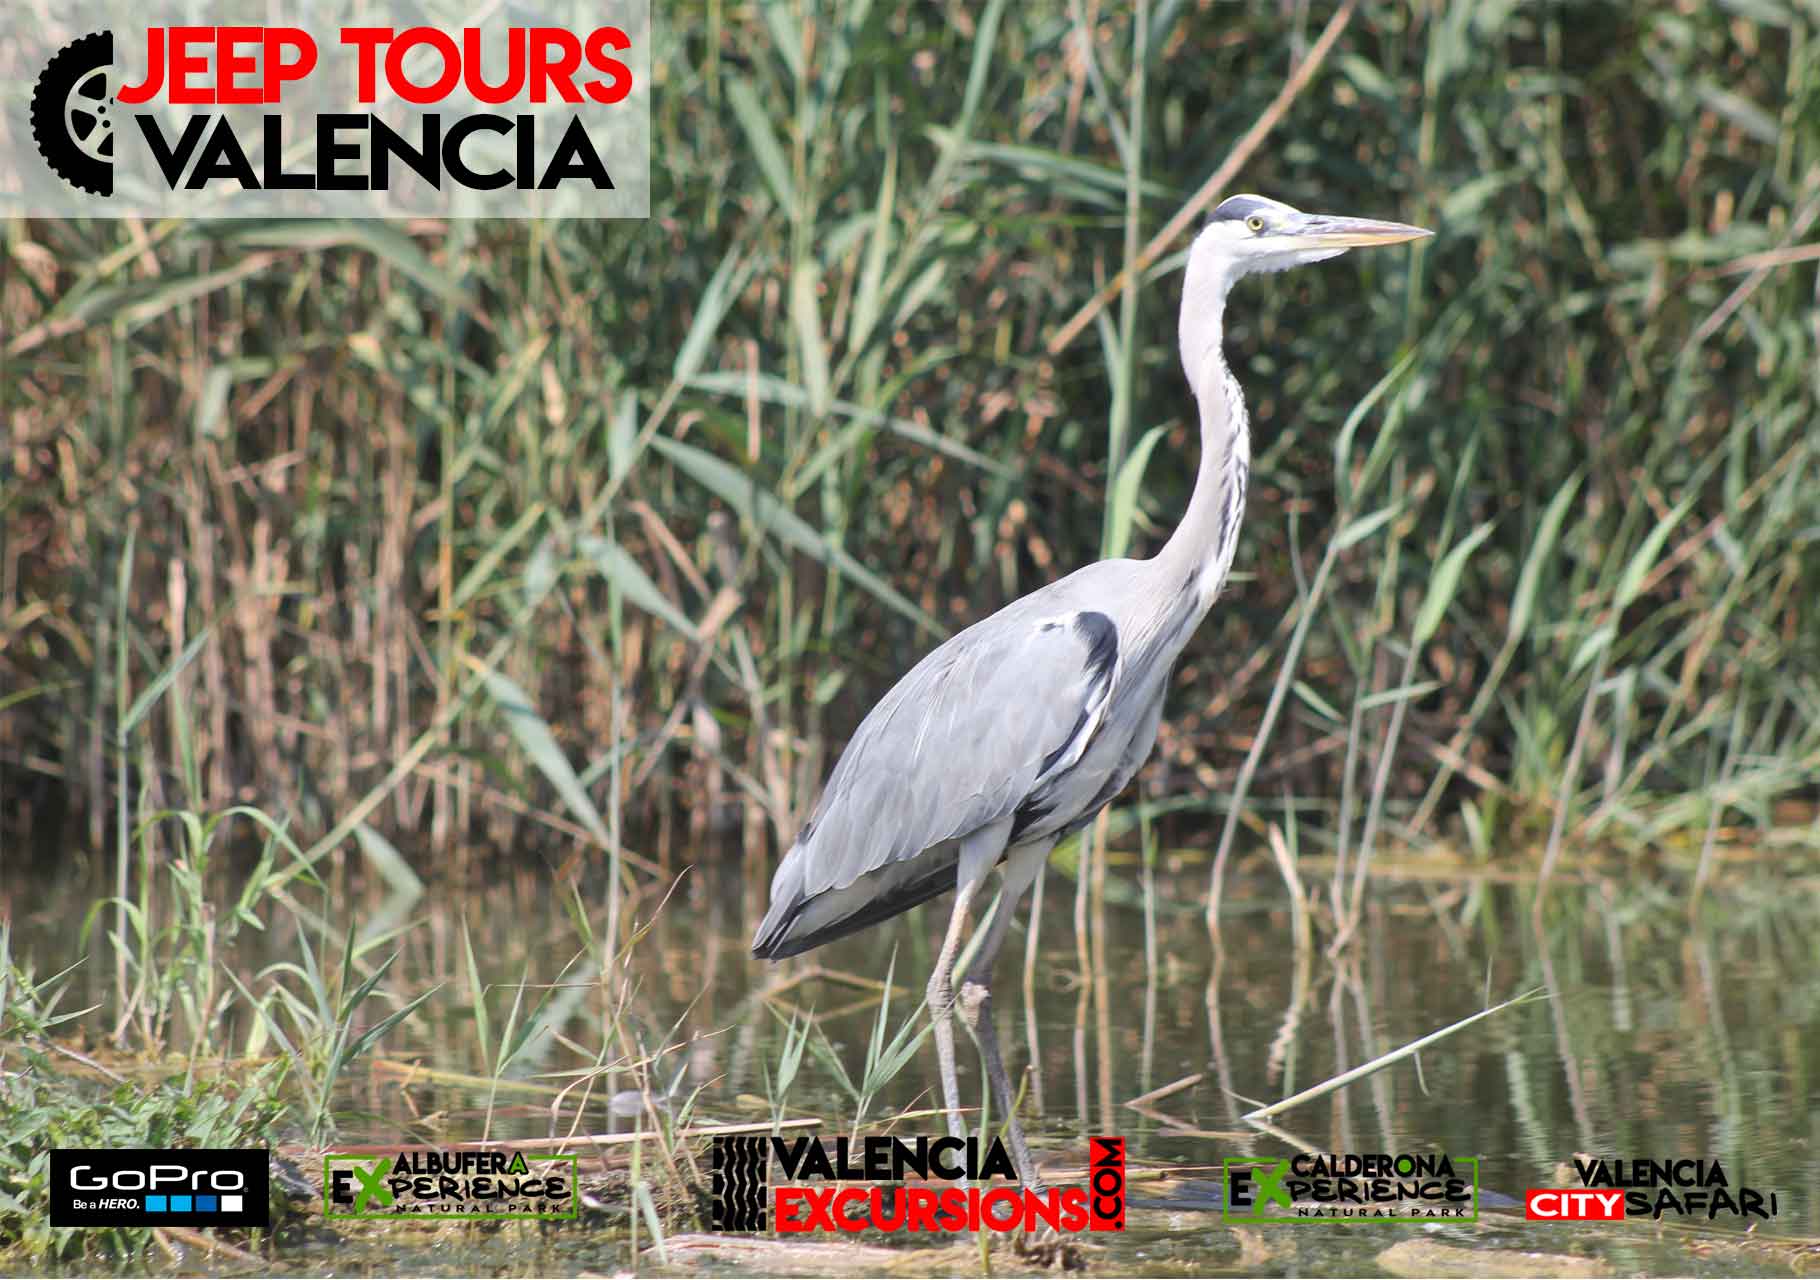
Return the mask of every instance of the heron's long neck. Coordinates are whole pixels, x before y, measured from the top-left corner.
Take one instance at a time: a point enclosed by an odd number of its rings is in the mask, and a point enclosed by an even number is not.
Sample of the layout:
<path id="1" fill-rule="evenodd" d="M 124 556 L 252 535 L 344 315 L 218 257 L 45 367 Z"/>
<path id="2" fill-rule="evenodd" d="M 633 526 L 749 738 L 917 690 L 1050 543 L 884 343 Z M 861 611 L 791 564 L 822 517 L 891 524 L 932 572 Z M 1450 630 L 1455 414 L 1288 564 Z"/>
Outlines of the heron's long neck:
<path id="1" fill-rule="evenodd" d="M 1187 512 L 1155 560 L 1164 569 L 1169 589 L 1194 592 L 1197 618 L 1211 605 L 1228 575 L 1236 548 L 1245 502 L 1250 460 L 1248 420 L 1241 389 L 1228 368 L 1221 349 L 1221 307 L 1217 305 L 1190 319 L 1184 307 L 1182 342 L 1184 362 L 1199 407 L 1201 450 L 1196 482 Z"/>

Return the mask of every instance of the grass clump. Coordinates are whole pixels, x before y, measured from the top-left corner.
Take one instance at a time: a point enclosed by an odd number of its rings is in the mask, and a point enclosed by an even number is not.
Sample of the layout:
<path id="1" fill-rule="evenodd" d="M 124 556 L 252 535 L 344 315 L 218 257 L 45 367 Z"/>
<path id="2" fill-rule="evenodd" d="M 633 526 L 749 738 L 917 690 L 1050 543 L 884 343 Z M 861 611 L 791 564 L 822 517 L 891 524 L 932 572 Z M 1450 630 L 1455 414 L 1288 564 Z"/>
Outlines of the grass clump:
<path id="1" fill-rule="evenodd" d="M 8 1069 L 0 1080 L 0 1255 L 12 1255 L 35 1266 L 104 1257 L 127 1258 L 140 1255 L 152 1239 L 152 1228 L 59 1228 L 49 1225 L 47 1195 L 50 1150 L 54 1148 L 258 1148 L 270 1145 L 287 1109 L 276 1091 L 283 1068 L 273 1063 L 242 1078 L 226 1074 L 204 1080 L 173 1076 L 148 1085 L 127 1082 L 108 1089 L 91 1079 L 58 1072 L 47 1060 L 26 1058 L 25 1069 Z"/>
<path id="2" fill-rule="evenodd" d="M 241 1148 L 271 1146 L 288 1110 L 279 1093 L 286 1065 L 274 1061 L 238 1077 L 225 1071 L 205 1077 L 180 1070 L 148 1083 L 133 1082 L 53 1040 L 56 1030 L 90 1011 L 59 1011 L 66 973 L 41 981 L 14 962 L 10 929 L 0 925 L 0 1258 L 35 1267 L 110 1257 L 118 1259 L 140 1255 L 151 1239 L 152 1229 L 52 1227 L 48 1219 L 49 1153 L 56 1148 Z"/>

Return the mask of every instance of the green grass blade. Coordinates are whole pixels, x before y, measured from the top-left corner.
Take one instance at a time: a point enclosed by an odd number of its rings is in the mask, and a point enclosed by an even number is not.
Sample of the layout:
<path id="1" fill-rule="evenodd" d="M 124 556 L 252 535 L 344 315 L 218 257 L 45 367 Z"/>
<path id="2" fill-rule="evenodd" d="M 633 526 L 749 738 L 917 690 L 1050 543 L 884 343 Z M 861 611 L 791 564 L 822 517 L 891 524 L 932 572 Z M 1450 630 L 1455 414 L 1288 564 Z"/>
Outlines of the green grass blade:
<path id="1" fill-rule="evenodd" d="M 946 635 L 945 628 L 846 552 L 830 542 L 773 494 L 759 488 L 753 477 L 701 449 L 666 437 L 654 436 L 650 445 L 674 462 L 685 473 L 738 510 L 749 511 L 758 527 L 793 548 L 839 570 L 901 615 L 939 635 Z"/>
<path id="2" fill-rule="evenodd" d="M 446 301 L 465 307 L 473 307 L 476 301 L 444 267 L 438 267 L 403 229 L 389 222 L 370 218 L 343 222 L 278 222 L 235 225 L 221 237 L 225 242 L 250 247 L 281 248 L 319 253 L 336 247 L 351 247 L 372 255 Z"/>
<path id="3" fill-rule="evenodd" d="M 882 428 L 908 441 L 1002 477 L 1016 476 L 1016 471 L 968 446 L 912 421 L 842 400 L 833 400 L 824 411 L 869 426 Z M 766 374 L 753 378 L 739 372 L 710 372 L 693 377 L 687 384 L 690 388 L 735 397 L 743 397 L 754 392 L 760 401 L 794 409 L 813 410 L 812 396 L 806 389 Z"/>
<path id="4" fill-rule="evenodd" d="M 1242 1118 L 1249 1122 L 1265 1121 L 1305 1103 L 1325 1096 L 1407 1058 L 1411 1057 L 1474 1024 L 1506 1010 L 1547 996 L 1542 988 L 1537 988 L 1458 1020 L 1447 1026 L 1275 1103 L 1249 1111 Z"/>
<path id="5" fill-rule="evenodd" d="M 846 341 L 849 352 L 856 352 L 865 346 L 882 313 L 882 287 L 893 236 L 893 212 L 895 201 L 897 150 L 893 146 L 886 153 L 883 173 L 873 215 L 873 223 L 848 328 Z"/>
<path id="6" fill-rule="evenodd" d="M 424 889 L 422 880 L 397 848 L 378 831 L 363 822 L 355 826 L 354 833 L 366 860 L 394 890 L 420 895 Z"/>
<path id="7" fill-rule="evenodd" d="M 1690 494 L 1659 520 L 1628 561 L 1614 594 L 1614 607 L 1621 610 L 1629 606 L 1635 599 L 1645 578 L 1653 568 L 1668 537 L 1681 522 L 1693 504 L 1695 495 Z"/>
<path id="8" fill-rule="evenodd" d="M 1351 521 L 1335 536 L 1335 545 L 1338 550 L 1345 550 L 1369 537 L 1397 516 L 1403 509 L 1402 503 L 1396 503 Z"/>
<path id="9" fill-rule="evenodd" d="M 1445 555 L 1435 570 L 1416 618 L 1412 633 L 1413 643 L 1418 647 L 1427 644 L 1434 636 L 1455 595 L 1467 560 L 1489 535 L 1494 526 L 1494 521 L 1486 521 L 1473 530 Z"/>
<path id="10" fill-rule="evenodd" d="M 1145 471 L 1154 447 L 1166 433 L 1166 427 L 1158 426 L 1150 429 L 1129 452 L 1121 468 L 1110 499 L 1106 553 L 1109 558 L 1122 558 L 1129 548 L 1131 534 L 1138 511 L 1138 503 Z"/>
<path id="11" fill-rule="evenodd" d="M 161 671 L 133 702 L 121 722 L 118 732 L 122 739 L 129 736 L 176 679 L 190 664 L 213 636 L 213 624 L 200 631 L 187 644 L 176 660 Z"/>
<path id="12" fill-rule="evenodd" d="M 741 247 L 737 243 L 728 249 L 696 302 L 695 313 L 675 358 L 672 375 L 673 381 L 684 384 L 699 371 L 715 341 L 721 336 L 721 326 L 728 310 L 750 277 L 755 264 L 741 261 Z"/>
<path id="13" fill-rule="evenodd" d="M 486 670 L 481 675 L 489 695 L 499 708 L 511 733 L 532 762 L 553 786 L 571 813 L 589 832 L 603 849 L 611 843 L 601 816 L 577 777 L 548 724 L 536 711 L 529 696 L 510 678 L 496 671 Z"/>
<path id="14" fill-rule="evenodd" d="M 452 608 L 464 608 L 482 590 L 493 582 L 500 564 L 541 522 L 546 510 L 542 501 L 533 501 L 513 525 L 487 545 L 485 550 L 459 582 L 451 598 Z"/>
<path id="15" fill-rule="evenodd" d="M 358 1058 L 393 1028 L 403 1021 L 442 989 L 440 983 L 415 997 L 403 1006 L 382 1019 L 349 1043 L 340 1057 L 340 1062 L 344 1066 Z"/>
<path id="16" fill-rule="evenodd" d="M 462 927 L 465 970 L 473 1012 L 477 1047 L 483 1060 L 491 1071 L 494 1055 L 494 1049 L 490 1026 L 490 1015 L 486 1002 L 486 989 L 479 973 L 468 923 L 464 916 Z"/>
<path id="17" fill-rule="evenodd" d="M 577 540 L 578 550 L 593 563 L 603 578 L 617 586 L 627 601 L 667 623 L 693 640 L 699 640 L 700 634 L 695 625 L 677 605 L 667 597 L 631 555 L 611 539 L 597 535 L 585 535 Z"/>
<path id="18" fill-rule="evenodd" d="M 1343 423 L 1333 448 L 1335 472 L 1348 505 L 1357 499 L 1351 486 L 1351 457 L 1355 438 L 1360 426 L 1379 400 L 1400 383 L 1412 367 L 1420 349 L 1414 347 L 1402 357 L 1354 406 Z"/>
<path id="19" fill-rule="evenodd" d="M 810 259 L 798 263 L 792 274 L 791 299 L 791 319 L 796 331 L 798 349 L 808 390 L 811 412 L 817 419 L 826 416 L 832 396 L 830 361 L 817 300 L 819 276 Z"/>
<path id="20" fill-rule="evenodd" d="M 1566 515 L 1579 490 L 1583 477 L 1583 472 L 1576 472 L 1551 500 L 1538 526 L 1535 538 L 1521 571 L 1512 599 L 1508 634 L 1514 641 L 1526 633 L 1533 611 L 1543 569 L 1549 561 Z"/>
<path id="21" fill-rule="evenodd" d="M 780 209 L 788 211 L 795 207 L 796 194 L 788 160 L 773 128 L 770 115 L 760 101 L 757 92 L 746 77 L 734 76 L 727 81 L 727 95 L 736 120 L 747 139 L 761 175 Z"/>

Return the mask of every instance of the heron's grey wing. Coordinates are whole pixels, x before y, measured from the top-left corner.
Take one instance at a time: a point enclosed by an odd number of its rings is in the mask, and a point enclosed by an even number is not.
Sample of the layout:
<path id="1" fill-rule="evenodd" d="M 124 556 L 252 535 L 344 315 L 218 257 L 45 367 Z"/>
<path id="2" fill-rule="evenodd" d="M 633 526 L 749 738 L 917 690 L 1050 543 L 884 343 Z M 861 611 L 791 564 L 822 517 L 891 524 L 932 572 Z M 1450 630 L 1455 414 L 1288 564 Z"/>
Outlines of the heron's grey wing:
<path id="1" fill-rule="evenodd" d="M 770 909 L 753 943 L 756 954 L 789 955 L 906 909 L 953 885 L 955 841 L 996 820 L 1026 814 L 1041 806 L 1044 783 L 1077 762 L 1098 727 L 1121 668 L 1117 625 L 1096 611 L 1051 611 L 1013 606 L 943 643 L 907 674 L 865 718 L 833 771 L 821 800 L 773 877 Z"/>

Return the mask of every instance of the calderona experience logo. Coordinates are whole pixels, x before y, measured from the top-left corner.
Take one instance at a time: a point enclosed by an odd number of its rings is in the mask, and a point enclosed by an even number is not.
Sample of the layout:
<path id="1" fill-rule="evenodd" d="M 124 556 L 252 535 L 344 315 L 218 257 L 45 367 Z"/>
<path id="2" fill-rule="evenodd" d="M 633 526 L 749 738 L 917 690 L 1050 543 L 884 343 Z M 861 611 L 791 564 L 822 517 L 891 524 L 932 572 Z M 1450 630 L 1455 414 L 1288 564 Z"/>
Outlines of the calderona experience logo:
<path id="1" fill-rule="evenodd" d="M 1573 1161 L 1581 1189 L 1529 1189 L 1525 1197 L 1525 1218 L 1543 1221 L 1612 1221 L 1646 1217 L 1657 1222 L 1667 1215 L 1715 1220 L 1723 1214 L 1743 1221 L 1772 1219 L 1780 1211 L 1778 1194 L 1746 1186 L 1733 1186 L 1718 1159 L 1697 1158 L 1608 1160 L 1577 1156 Z"/>
<path id="2" fill-rule="evenodd" d="M 1018 1185 L 1014 1165 L 997 1137 L 982 1147 L 978 1138 L 868 1136 L 857 1143 L 844 1136 L 831 1141 L 810 1135 L 793 1138 L 718 1135 L 713 1139 L 713 1227 L 721 1231 L 836 1232 L 882 1231 L 935 1232 L 1019 1232 L 1050 1228 L 1064 1232 L 1124 1230 L 1125 1154 L 1123 1138 L 1096 1135 L 1089 1140 L 1088 1184 L 1033 1191 Z M 770 1185 L 773 1167 L 781 1175 L 782 1185 Z"/>
<path id="3" fill-rule="evenodd" d="M 346 6 L 297 0 L 272 6 L 213 0 L 221 21 L 199 26 L 194 7 L 167 0 L 131 5 L 112 0 L 73 0 L 57 21 L 93 27 L 59 32 L 60 45 L 31 50 L 44 37 L 20 22 L 0 36 L 0 85 L 30 85 L 29 105 L 10 100 L 0 118 L 0 214 L 275 216 L 522 215 L 646 216 L 649 184 L 648 8 L 646 0 L 551 4 L 568 22 L 509 6 L 482 6 L 479 16 L 427 23 L 423 7 L 380 3 L 359 8 L 359 23 L 311 21 Z M 290 22 L 265 15 L 287 9 Z"/>
<path id="4" fill-rule="evenodd" d="M 333 1219 L 475 1220 L 480 1219 L 573 1219 L 578 1216 L 577 1181 L 579 1157 L 575 1154 L 529 1153 L 512 1150 L 451 1149 L 403 1151 L 393 1155 L 362 1153 L 330 1153 L 324 1156 L 324 1218 Z"/>
<path id="5" fill-rule="evenodd" d="M 1224 1161 L 1225 1199 L 1221 1218 L 1228 1223 L 1324 1221 L 1414 1222 L 1477 1221 L 1479 1206 L 1479 1162 L 1477 1157 L 1381 1152 L 1340 1154 L 1299 1154 L 1288 1159 L 1266 1160 L 1228 1159 Z"/>

